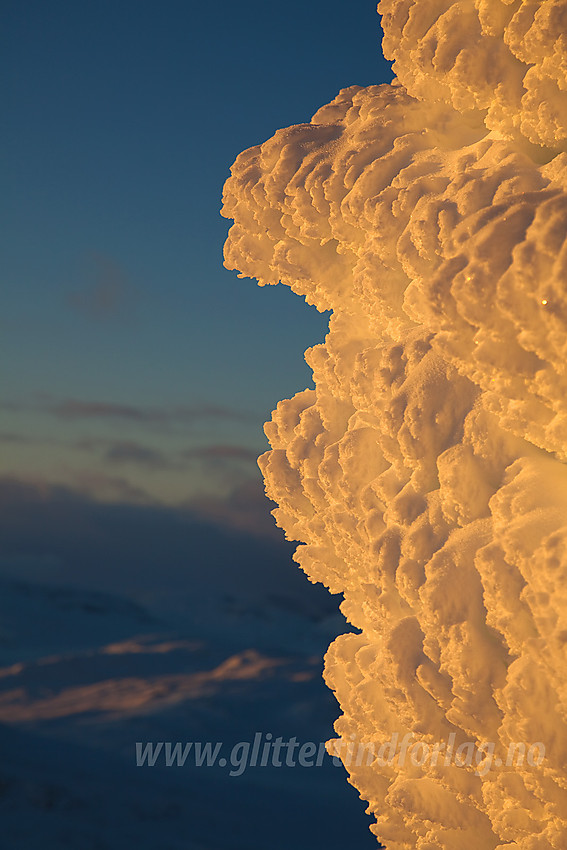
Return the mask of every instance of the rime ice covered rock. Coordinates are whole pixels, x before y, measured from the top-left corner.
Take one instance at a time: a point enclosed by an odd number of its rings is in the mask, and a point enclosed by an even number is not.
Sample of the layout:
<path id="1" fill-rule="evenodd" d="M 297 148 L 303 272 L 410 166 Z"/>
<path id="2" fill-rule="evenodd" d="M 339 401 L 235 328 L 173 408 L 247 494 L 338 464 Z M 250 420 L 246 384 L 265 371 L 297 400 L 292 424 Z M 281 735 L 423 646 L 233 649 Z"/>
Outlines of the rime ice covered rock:
<path id="1" fill-rule="evenodd" d="M 561 0 L 539 2 L 382 0 L 385 54 L 395 60 L 393 85 L 346 88 L 306 124 L 278 131 L 272 139 L 239 155 L 225 188 L 223 215 L 234 219 L 225 248 L 225 264 L 265 284 L 284 283 L 320 310 L 333 310 L 326 342 L 305 352 L 316 386 L 280 403 L 265 429 L 273 449 L 260 459 L 268 495 L 280 505 L 273 515 L 288 537 L 301 543 L 295 557 L 310 578 L 344 594 L 343 611 L 361 633 L 342 636 L 328 650 L 325 676 L 342 706 L 334 746 L 377 821 L 374 832 L 390 848 L 517 848 L 536 850 L 567 847 L 567 589 L 567 99 L 565 32 L 567 3 Z M 348 757 L 348 742 L 386 742 L 395 735 L 421 741 L 431 755 L 421 763 L 398 752 L 392 760 Z M 449 738 L 466 753 L 474 744 L 476 761 L 462 765 L 430 753 Z M 511 743 L 539 744 L 540 764 L 505 763 Z M 493 761 L 478 761 L 482 743 L 494 745 Z"/>

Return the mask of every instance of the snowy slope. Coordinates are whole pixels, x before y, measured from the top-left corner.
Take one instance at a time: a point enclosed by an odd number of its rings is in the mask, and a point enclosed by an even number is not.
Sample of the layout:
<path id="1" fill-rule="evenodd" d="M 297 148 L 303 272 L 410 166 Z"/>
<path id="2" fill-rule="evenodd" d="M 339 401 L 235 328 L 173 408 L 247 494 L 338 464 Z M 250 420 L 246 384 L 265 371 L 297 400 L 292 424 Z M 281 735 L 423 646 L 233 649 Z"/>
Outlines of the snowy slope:
<path id="1" fill-rule="evenodd" d="M 221 742 L 227 755 L 238 742 L 252 741 L 256 732 L 317 743 L 332 736 L 335 702 L 321 681 L 321 650 L 330 624 L 321 612 L 304 611 L 291 600 L 234 600 L 207 600 L 207 613 L 216 625 L 216 641 L 180 606 L 171 620 L 111 594 L 2 581 L 0 587 L 0 620 L 2 631 L 0 682 L 0 804 L 6 848 L 26 850 L 58 848 L 204 848 L 230 850 L 263 848 L 374 847 L 362 804 L 347 783 L 343 769 L 334 767 L 327 755 L 321 768 L 251 768 L 232 778 L 222 766 L 197 767 L 189 759 L 183 767 L 135 767 L 136 741 Z M 329 823 L 328 810 L 330 802 L 337 814 L 337 823 Z M 256 623 L 256 645 L 249 643 Z"/>

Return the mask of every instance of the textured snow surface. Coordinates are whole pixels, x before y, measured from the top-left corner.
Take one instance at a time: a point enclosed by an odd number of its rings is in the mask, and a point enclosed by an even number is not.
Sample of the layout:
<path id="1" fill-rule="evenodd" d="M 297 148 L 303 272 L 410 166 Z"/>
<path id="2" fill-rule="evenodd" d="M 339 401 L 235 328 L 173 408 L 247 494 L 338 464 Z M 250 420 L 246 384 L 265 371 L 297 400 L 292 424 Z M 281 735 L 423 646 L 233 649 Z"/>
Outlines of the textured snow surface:
<path id="1" fill-rule="evenodd" d="M 346 88 L 308 123 L 278 131 L 272 139 L 239 155 L 225 187 L 223 215 L 234 220 L 225 248 L 225 265 L 264 284 L 283 283 L 332 316 L 326 342 L 305 352 L 317 386 L 279 404 L 266 430 L 272 449 L 260 459 L 268 495 L 280 505 L 274 514 L 289 539 L 301 542 L 295 557 L 310 578 L 346 596 L 341 609 L 361 632 L 337 638 L 327 653 L 325 676 L 340 702 L 339 741 L 387 741 L 394 732 L 427 742 L 493 742 L 503 753 L 511 742 L 544 743 L 546 757 L 541 765 L 495 765 L 480 776 L 473 766 L 404 763 L 349 765 L 350 778 L 376 817 L 375 833 L 390 848 L 516 848 L 542 850 L 567 847 L 567 517 L 567 3 L 562 0 L 458 0 L 382 0 L 384 50 L 397 76 L 392 85 Z"/>

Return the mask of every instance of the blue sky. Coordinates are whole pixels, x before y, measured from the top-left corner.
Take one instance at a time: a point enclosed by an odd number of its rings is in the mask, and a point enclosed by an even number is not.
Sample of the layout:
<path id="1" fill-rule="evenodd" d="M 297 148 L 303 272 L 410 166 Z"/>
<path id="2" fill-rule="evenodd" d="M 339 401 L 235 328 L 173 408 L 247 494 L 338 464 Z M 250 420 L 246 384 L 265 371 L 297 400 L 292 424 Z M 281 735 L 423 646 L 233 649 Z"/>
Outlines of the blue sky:
<path id="1" fill-rule="evenodd" d="M 63 601 L 70 587 L 116 593 L 142 603 L 165 620 L 199 634 L 191 619 L 204 599 L 211 601 L 210 630 L 240 651 L 242 641 L 274 641 L 290 621 L 326 642 L 318 622 L 337 611 L 338 600 L 310 583 L 291 560 L 293 547 L 275 527 L 255 459 L 268 446 L 261 427 L 278 401 L 311 384 L 302 352 L 323 339 L 328 320 L 282 286 L 263 288 L 222 268 L 222 249 L 229 223 L 219 215 L 223 184 L 237 153 L 272 136 L 276 129 L 307 120 L 342 87 L 389 80 L 388 66 L 379 58 L 380 29 L 374 1 L 352 4 L 314 0 L 195 3 L 185 0 L 6 0 L 0 13 L 4 164 L 0 196 L 3 273 L 0 331 L 3 364 L 0 399 L 0 577 L 65 587 Z M 207 697 L 200 708 L 188 710 L 184 735 L 192 737 L 192 720 L 200 711 L 213 736 L 241 726 L 244 716 Z M 320 833 L 319 810 L 299 791 L 300 806 L 289 808 L 299 844 Z M 356 795 L 341 803 L 341 825 L 363 846 L 374 844 Z M 223 784 L 218 808 L 235 812 L 246 793 Z M 324 728 L 318 703 L 302 701 L 297 717 L 286 707 L 290 725 L 312 716 Z M 159 831 L 178 838 L 179 814 L 159 816 Z M 80 718 L 88 753 L 80 778 L 92 762 L 91 720 Z M 110 792 L 88 774 L 95 801 L 108 801 Z M 256 803 L 238 812 L 260 828 Z M 112 832 L 133 817 L 128 808 L 112 821 Z M 264 792 L 279 802 L 286 789 L 276 785 Z M 189 817 L 207 825 L 207 815 L 189 807 Z M 195 780 L 190 777 L 185 800 L 195 802 Z M 69 758 L 63 738 L 57 745 L 65 767 Z M 281 702 L 276 679 L 265 686 Z M 104 811 L 99 830 L 112 837 Z M 319 697 L 333 717 L 331 699 Z M 151 791 L 160 800 L 159 778 Z M 280 722 L 266 711 L 266 724 Z"/>
<path id="2" fill-rule="evenodd" d="M 284 287 L 261 288 L 222 268 L 222 247 L 229 223 L 219 217 L 221 187 L 238 152 L 271 136 L 277 128 L 305 121 L 344 86 L 388 81 L 392 76 L 380 53 L 380 30 L 374 2 L 358 1 L 356 10 L 342 2 L 219 2 L 212 4 L 118 0 L 89 3 L 29 0 L 4 4 L 1 61 L 4 80 L 5 146 L 3 238 L 4 290 L 0 333 L 3 339 L 2 473 L 38 485 L 61 484 L 100 500 L 143 500 L 172 505 L 204 497 L 225 499 L 249 477 L 257 476 L 254 458 L 266 445 L 261 426 L 279 399 L 311 385 L 303 349 L 323 339 L 327 320 Z"/>

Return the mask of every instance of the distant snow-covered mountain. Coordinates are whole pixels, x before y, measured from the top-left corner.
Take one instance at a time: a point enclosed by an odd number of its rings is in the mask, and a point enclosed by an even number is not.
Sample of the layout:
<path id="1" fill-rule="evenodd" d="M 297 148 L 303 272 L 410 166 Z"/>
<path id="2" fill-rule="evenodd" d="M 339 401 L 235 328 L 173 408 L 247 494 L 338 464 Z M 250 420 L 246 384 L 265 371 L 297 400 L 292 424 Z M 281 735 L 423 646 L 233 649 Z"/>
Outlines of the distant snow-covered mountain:
<path id="1" fill-rule="evenodd" d="M 346 781 L 345 773 L 326 756 L 321 767 L 249 767 L 236 777 L 220 764 L 199 767 L 190 759 L 182 766 L 135 767 L 136 742 L 219 742 L 227 755 L 240 742 L 251 742 L 257 734 L 318 743 L 333 735 L 332 722 L 337 713 L 333 697 L 321 680 L 322 652 L 337 621 L 326 608 L 310 607 L 293 595 L 248 596 L 203 594 L 197 605 L 188 598 L 159 599 L 153 610 L 111 594 L 4 580 L 0 581 L 0 808 L 8 850 L 55 850 L 59 848 L 107 848 L 243 850 L 266 848 L 368 848 L 377 846 L 367 829 L 364 807 Z"/>

